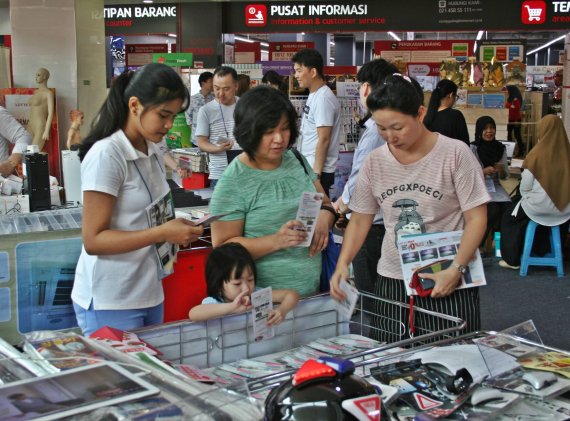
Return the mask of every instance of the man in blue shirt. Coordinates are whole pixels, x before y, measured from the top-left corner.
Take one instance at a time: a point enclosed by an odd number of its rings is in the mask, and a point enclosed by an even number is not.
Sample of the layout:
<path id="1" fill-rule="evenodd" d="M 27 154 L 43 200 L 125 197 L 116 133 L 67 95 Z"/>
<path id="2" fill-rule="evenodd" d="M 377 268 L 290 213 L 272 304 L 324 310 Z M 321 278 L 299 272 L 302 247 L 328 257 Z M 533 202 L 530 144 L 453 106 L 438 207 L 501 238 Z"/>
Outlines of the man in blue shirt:
<path id="1" fill-rule="evenodd" d="M 362 247 L 352 262 L 354 270 L 355 282 L 358 289 L 370 293 L 374 293 L 374 283 L 377 278 L 377 265 L 380 258 L 382 242 L 385 232 L 381 212 L 375 216 L 373 224 Z M 344 214 L 349 211 L 348 206 L 355 187 L 360 168 L 368 154 L 385 143 L 373 119 L 368 112 L 359 142 L 354 154 L 351 173 L 344 188 L 343 195 L 333 204 L 339 213 Z M 376 59 L 363 65 L 357 75 L 357 79 L 360 84 L 359 93 L 362 106 L 366 109 L 366 100 L 371 91 L 382 85 L 386 77 L 398 72 L 397 68 L 383 59 Z"/>

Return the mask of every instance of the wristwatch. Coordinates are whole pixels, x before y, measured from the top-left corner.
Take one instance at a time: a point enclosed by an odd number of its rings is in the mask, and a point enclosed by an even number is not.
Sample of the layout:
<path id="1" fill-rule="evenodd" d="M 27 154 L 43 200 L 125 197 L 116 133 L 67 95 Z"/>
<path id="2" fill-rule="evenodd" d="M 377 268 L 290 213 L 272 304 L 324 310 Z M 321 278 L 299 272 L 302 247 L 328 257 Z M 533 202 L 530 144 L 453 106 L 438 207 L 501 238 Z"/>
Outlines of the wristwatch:
<path id="1" fill-rule="evenodd" d="M 320 181 L 321 175 L 322 174 L 315 172 L 313 173 L 316 175 L 317 179 L 319 179 Z"/>
<path id="2" fill-rule="evenodd" d="M 456 268 L 461 274 L 464 274 L 466 271 L 467 267 L 463 265 L 461 265 L 455 262 L 454 262 L 450 265 Z"/>

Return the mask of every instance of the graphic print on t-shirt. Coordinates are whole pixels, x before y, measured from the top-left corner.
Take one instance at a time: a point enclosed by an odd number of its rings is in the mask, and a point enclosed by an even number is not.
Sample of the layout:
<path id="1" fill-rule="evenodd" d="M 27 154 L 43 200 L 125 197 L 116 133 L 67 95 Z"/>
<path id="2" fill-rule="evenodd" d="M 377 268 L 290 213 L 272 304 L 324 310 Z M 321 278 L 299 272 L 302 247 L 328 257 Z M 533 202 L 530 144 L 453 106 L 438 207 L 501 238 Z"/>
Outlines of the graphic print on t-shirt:
<path id="1" fill-rule="evenodd" d="M 426 233 L 426 228 L 421 215 L 416 210 L 418 203 L 412 199 L 400 199 L 393 203 L 392 207 L 396 208 L 400 208 L 401 212 L 398 218 L 398 223 L 394 226 L 395 236 L 395 241 L 396 247 L 401 236 L 415 234 Z"/>

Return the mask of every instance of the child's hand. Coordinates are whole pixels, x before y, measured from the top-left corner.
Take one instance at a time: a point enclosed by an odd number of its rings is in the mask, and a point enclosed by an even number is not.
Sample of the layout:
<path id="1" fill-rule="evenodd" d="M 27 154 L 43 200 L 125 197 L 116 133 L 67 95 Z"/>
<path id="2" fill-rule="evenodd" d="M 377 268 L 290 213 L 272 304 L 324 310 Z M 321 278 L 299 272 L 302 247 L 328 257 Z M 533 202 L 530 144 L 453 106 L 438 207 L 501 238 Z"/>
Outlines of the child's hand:
<path id="1" fill-rule="evenodd" d="M 249 291 L 243 291 L 234 299 L 232 303 L 233 305 L 233 313 L 240 313 L 251 309 L 250 299 L 250 295 L 247 295 Z"/>
<path id="2" fill-rule="evenodd" d="M 284 320 L 285 315 L 283 315 L 281 311 L 278 309 L 273 309 L 269 314 L 267 322 L 268 326 L 272 326 L 276 325 L 280 323 Z"/>

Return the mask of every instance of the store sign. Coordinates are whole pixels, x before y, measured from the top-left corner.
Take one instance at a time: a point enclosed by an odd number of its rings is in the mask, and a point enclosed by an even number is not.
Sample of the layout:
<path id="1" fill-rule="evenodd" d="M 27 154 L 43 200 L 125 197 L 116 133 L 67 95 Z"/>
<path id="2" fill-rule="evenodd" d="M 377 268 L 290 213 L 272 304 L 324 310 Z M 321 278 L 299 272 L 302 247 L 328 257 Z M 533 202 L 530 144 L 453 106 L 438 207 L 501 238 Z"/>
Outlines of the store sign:
<path id="1" fill-rule="evenodd" d="M 523 40 L 505 40 L 503 41 L 482 41 L 479 48 L 479 61 L 490 61 L 495 60 L 501 62 L 508 62 L 516 60 L 523 60 L 527 43 Z"/>
<path id="2" fill-rule="evenodd" d="M 192 53 L 159 53 L 157 54 L 153 54 L 153 62 L 166 64 L 166 65 L 174 67 L 192 67 L 193 57 Z"/>
<path id="3" fill-rule="evenodd" d="M 315 48 L 314 42 L 270 42 L 269 45 L 269 55 L 270 61 L 289 61 L 296 52 L 304 49 L 311 48 Z"/>
<path id="4" fill-rule="evenodd" d="M 416 78 L 419 76 L 440 76 L 440 67 L 438 62 L 437 64 L 431 63 L 407 63 L 407 71 L 409 76 Z"/>
<path id="5" fill-rule="evenodd" d="M 153 54 L 158 53 L 168 53 L 168 44 L 125 44 L 126 60 L 126 64 L 127 68 L 130 66 L 143 66 L 149 63 L 153 63 Z"/>
<path id="6" fill-rule="evenodd" d="M 114 35 L 118 35 L 160 33 L 177 33 L 178 25 L 178 7 L 176 4 L 150 5 L 144 4 L 142 5 L 109 5 L 104 8 L 103 16 L 105 21 L 105 31 L 107 36 Z"/>
<path id="7" fill-rule="evenodd" d="M 460 62 L 466 61 L 473 50 L 474 41 L 470 40 L 459 40 L 455 41 L 441 40 L 421 40 L 416 41 L 374 41 L 374 55 L 389 60 L 395 60 L 399 59 L 406 62 L 427 63 L 439 63 L 451 57 Z"/>
<path id="8" fill-rule="evenodd" d="M 407 31 L 412 29 L 416 31 L 464 31 L 485 29 L 490 30 L 510 30 L 534 28 L 538 30 L 553 29 L 567 29 L 570 22 L 570 1 L 544 0 L 441 0 L 437 1 L 413 0 L 394 2 L 383 2 L 372 0 L 339 1 L 334 0 L 325 3 L 316 1 L 284 2 L 279 1 L 262 3 L 228 2 L 223 3 L 223 33 L 263 33 L 361 31 L 383 31 L 388 30 Z"/>

